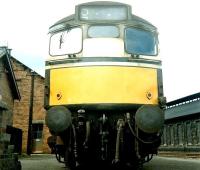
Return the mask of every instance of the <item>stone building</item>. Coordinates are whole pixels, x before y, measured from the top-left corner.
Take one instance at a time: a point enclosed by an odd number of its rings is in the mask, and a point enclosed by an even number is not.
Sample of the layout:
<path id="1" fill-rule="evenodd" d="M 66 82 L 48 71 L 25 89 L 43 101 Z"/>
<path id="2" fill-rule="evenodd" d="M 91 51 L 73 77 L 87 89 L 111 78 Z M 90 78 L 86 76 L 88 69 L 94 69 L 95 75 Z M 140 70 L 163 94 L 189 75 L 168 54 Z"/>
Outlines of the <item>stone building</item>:
<path id="1" fill-rule="evenodd" d="M 16 59 L 11 56 L 11 61 L 16 79 L 17 84 L 21 95 L 21 101 L 14 101 L 14 112 L 13 123 L 15 127 L 19 127 L 23 130 L 22 145 L 22 152 L 28 152 L 28 149 L 31 149 L 31 153 L 50 153 L 50 150 L 47 144 L 47 138 L 50 136 L 49 131 L 45 123 L 45 110 L 43 106 L 44 104 L 44 77 L 34 72 L 28 67 Z M 30 143 L 30 138 L 32 139 Z"/>
<path id="2" fill-rule="evenodd" d="M 13 70 L 10 59 L 9 51 L 8 49 L 4 47 L 0 47 L 0 141 L 9 141 L 10 135 L 8 134 L 6 134 L 6 127 L 8 126 L 12 126 L 13 124 L 13 112 L 14 100 L 19 101 L 20 99 L 20 95 Z M 4 150 L 3 145 L 0 149 L 0 155 L 3 150 Z"/>
<path id="3" fill-rule="evenodd" d="M 3 170 L 7 170 L 15 168 L 13 167 L 20 169 L 20 162 L 17 161 L 14 157 L 14 145 L 11 145 L 11 141 L 12 135 L 7 133 L 7 127 L 11 127 L 14 129 L 12 126 L 13 124 L 13 112 L 14 100 L 19 101 L 20 99 L 20 95 L 13 70 L 13 68 L 10 59 L 10 50 L 5 47 L 0 47 L 0 169 Z"/>

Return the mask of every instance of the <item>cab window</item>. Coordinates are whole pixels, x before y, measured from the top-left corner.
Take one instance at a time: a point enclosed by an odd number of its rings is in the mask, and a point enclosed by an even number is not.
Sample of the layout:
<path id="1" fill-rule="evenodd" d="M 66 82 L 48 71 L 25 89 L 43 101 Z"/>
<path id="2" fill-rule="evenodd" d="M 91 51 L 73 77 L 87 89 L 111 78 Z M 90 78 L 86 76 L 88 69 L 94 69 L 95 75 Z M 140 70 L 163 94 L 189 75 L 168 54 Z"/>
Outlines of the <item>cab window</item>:
<path id="1" fill-rule="evenodd" d="M 157 36 L 153 33 L 149 31 L 141 30 L 143 29 L 130 28 L 126 28 L 125 31 L 125 48 L 126 52 L 130 54 L 141 55 L 146 55 L 153 56 L 157 55 Z"/>
<path id="2" fill-rule="evenodd" d="M 82 49 L 82 29 L 77 27 L 78 28 L 74 28 L 59 32 L 56 33 L 51 36 L 50 41 L 50 55 L 52 56 L 63 55 L 79 53 Z"/>
<path id="3" fill-rule="evenodd" d="M 95 38 L 101 37 L 102 38 L 115 38 L 119 37 L 119 28 L 115 26 L 90 26 L 88 30 L 88 37 Z"/>

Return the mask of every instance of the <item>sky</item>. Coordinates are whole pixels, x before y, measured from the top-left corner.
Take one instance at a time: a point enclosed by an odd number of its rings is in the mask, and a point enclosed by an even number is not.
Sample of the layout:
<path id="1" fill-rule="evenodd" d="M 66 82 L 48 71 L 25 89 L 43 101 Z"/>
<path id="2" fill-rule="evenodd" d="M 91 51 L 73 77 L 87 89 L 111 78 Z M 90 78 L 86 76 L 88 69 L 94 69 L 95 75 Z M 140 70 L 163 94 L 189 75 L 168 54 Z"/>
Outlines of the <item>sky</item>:
<path id="1" fill-rule="evenodd" d="M 149 21 L 158 28 L 159 36 L 159 43 L 160 55 L 162 59 L 163 77 L 164 93 L 168 102 L 195 93 L 200 92 L 200 42 L 200 18 L 199 20 L 200 12 L 200 0 L 169 0 L 165 1 L 157 0 L 112 0 L 115 1 L 130 4 L 132 7 L 132 13 Z M 80 3 L 92 1 L 90 0 L 51 0 L 47 1 L 35 0 L 0 0 L 1 9 L 0 12 L 0 46 L 5 45 L 12 49 L 11 55 L 20 61 L 43 76 L 44 76 L 45 66 L 45 58 L 47 58 L 48 52 L 48 46 L 49 36 L 48 31 L 49 27 L 59 20 L 69 15 L 74 13 L 75 5 Z"/>

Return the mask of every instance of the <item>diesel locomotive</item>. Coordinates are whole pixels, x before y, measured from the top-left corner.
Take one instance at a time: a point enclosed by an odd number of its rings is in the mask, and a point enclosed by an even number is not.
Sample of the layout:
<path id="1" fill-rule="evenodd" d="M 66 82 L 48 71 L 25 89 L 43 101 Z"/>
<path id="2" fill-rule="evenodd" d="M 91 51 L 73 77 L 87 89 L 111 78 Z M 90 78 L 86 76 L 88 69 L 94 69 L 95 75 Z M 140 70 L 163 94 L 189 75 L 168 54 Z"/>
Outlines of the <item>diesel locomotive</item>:
<path id="1" fill-rule="evenodd" d="M 158 45 L 159 44 L 157 28 L 147 21 L 137 16 L 132 14 L 132 10 L 130 5 L 122 3 L 106 1 L 98 1 L 79 4 L 75 8 L 75 14 L 65 17 L 57 22 L 49 28 L 50 39 L 49 44 L 49 55 L 45 62 L 45 107 L 47 111 L 45 120 L 50 132 L 56 139 L 53 146 L 58 161 L 63 162 L 72 169 L 87 165 L 100 165 L 104 164 L 112 166 L 136 167 L 150 160 L 158 151 L 161 141 L 162 130 L 164 122 L 164 114 L 163 109 L 165 108 L 166 100 L 163 93 L 163 87 L 161 62 Z"/>

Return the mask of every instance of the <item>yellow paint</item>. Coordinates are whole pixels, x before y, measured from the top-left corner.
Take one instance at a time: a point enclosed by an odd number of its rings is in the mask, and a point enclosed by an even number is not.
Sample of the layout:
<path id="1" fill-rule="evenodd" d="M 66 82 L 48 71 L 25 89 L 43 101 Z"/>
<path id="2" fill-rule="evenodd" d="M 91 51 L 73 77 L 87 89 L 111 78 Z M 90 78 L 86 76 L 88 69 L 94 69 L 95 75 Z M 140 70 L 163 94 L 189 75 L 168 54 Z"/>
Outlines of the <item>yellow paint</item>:
<path id="1" fill-rule="evenodd" d="M 50 72 L 50 105 L 75 104 L 80 104 L 111 103 L 122 103 L 132 104 L 130 103 L 149 104 L 158 104 L 157 71 L 158 70 L 150 68 L 146 68 L 118 66 L 91 66 L 89 67 L 74 67 L 68 68 L 52 69 Z M 150 99 L 146 96 L 149 91 L 152 95 Z"/>

